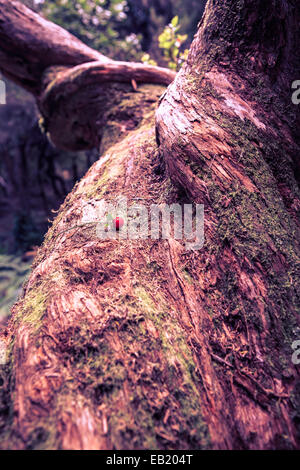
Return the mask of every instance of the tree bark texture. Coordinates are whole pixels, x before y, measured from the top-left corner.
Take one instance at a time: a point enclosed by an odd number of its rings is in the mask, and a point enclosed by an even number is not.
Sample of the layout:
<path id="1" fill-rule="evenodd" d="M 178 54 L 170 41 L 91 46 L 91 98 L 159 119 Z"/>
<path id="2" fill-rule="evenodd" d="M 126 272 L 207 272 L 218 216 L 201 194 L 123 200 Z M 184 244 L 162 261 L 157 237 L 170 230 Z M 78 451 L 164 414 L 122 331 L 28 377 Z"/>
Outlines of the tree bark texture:
<path id="1" fill-rule="evenodd" d="M 300 60 L 295 31 L 300 17 L 298 4 L 292 1 L 256 1 L 210 0 L 191 48 L 187 62 L 168 88 L 153 83 L 134 86 L 114 76 L 112 84 L 104 81 L 101 60 L 91 64 L 65 63 L 65 58 L 48 63 L 35 88 L 46 128 L 52 139 L 64 148 L 87 148 L 92 141 L 99 145 L 101 157 L 65 200 L 34 262 L 32 273 L 21 298 L 14 308 L 10 323 L 0 338 L 7 343 L 9 360 L 2 373 L 2 448 L 97 449 L 278 449 L 299 448 L 300 390 L 299 369 L 291 361 L 293 340 L 299 339 L 299 212 L 300 205 L 298 173 L 299 138 L 296 133 L 300 115 L 290 99 L 290 86 Z M 124 195 L 130 203 L 141 199 L 144 204 L 201 203 L 205 205 L 205 246 L 199 251 L 186 251 L 185 243 L 171 238 L 167 240 L 102 240 L 96 237 L 94 226 L 79 227 L 84 207 L 101 200 L 112 201 Z M 2 69 L 11 70 L 6 57 Z"/>
<path id="2" fill-rule="evenodd" d="M 43 74 L 48 67 L 55 66 L 73 66 L 89 62 L 96 61 L 103 65 L 105 75 L 105 63 L 110 71 L 113 66 L 113 73 L 122 77 L 124 64 L 120 62 L 120 69 L 118 74 L 118 62 L 110 59 L 85 45 L 79 40 L 62 28 L 46 20 L 17 1 L 0 0 L 0 10 L 1 14 L 0 27 L 0 40 L 1 44 L 0 55 L 1 69 L 6 76 L 36 95 L 41 92 Z M 137 80 L 143 77 L 141 70 L 145 70 L 147 80 L 149 81 L 149 72 L 153 79 L 149 82 L 169 83 L 174 79 L 174 73 L 170 70 L 157 67 L 131 63 L 127 65 L 131 72 L 130 80 L 135 78 L 135 65 L 137 69 Z M 163 80 L 159 81 L 160 72 L 163 76 Z M 127 68 L 124 75 L 128 75 Z"/>

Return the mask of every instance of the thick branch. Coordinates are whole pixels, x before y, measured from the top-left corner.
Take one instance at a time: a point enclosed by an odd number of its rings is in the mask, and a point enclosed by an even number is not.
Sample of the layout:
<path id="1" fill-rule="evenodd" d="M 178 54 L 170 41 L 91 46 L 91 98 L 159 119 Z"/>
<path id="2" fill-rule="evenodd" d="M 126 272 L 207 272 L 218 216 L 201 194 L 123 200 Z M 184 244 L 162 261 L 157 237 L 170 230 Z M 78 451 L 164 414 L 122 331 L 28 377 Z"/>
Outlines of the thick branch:
<path id="1" fill-rule="evenodd" d="M 52 65 L 74 65 L 95 60 L 105 62 L 110 61 L 106 57 L 85 45 L 79 40 L 69 33 L 60 27 L 46 20 L 17 1 L 0 0 L 0 9 L 1 13 L 0 22 L 0 66 L 2 71 L 13 80 L 31 91 L 35 93 L 39 88 L 41 77 L 45 69 Z"/>
<path id="2" fill-rule="evenodd" d="M 104 127 L 112 106 L 121 102 L 124 95 L 136 89 L 136 83 L 151 83 L 168 85 L 174 80 L 176 73 L 168 69 L 136 63 L 130 63 L 113 61 L 85 45 L 79 40 L 60 27 L 51 23 L 16 1 L 8 3 L 4 0 L 0 0 L 1 13 L 0 24 L 0 69 L 7 76 L 37 96 L 40 110 L 45 119 L 45 127 L 56 146 L 63 149 L 78 150 L 89 148 L 99 144 L 103 133 L 98 130 Z M 126 87 L 115 86 L 117 83 L 132 84 Z"/>
<path id="3" fill-rule="evenodd" d="M 139 64 L 114 63 L 111 59 L 90 48 L 62 28 L 46 20 L 23 5 L 16 1 L 0 0 L 1 15 L 0 20 L 0 68 L 6 76 L 36 95 L 40 94 L 42 77 L 47 68 L 60 65 L 69 66 L 75 66 L 87 62 L 95 61 L 107 65 L 102 70 L 102 78 L 111 79 L 122 82 L 134 79 L 151 83 L 170 84 L 175 77 L 175 73 L 166 69 Z"/>

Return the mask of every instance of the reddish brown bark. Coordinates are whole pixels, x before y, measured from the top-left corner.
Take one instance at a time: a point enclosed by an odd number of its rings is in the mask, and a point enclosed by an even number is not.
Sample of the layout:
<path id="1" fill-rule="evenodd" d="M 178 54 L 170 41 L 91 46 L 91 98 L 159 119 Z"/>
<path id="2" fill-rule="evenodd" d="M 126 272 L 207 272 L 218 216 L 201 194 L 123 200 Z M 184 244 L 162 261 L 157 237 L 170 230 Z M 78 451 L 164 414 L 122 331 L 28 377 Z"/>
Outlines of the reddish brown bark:
<path id="1" fill-rule="evenodd" d="M 80 65 L 74 82 L 72 69 L 56 76 L 50 68 L 44 75 L 45 92 L 38 98 L 47 129 L 54 140 L 62 146 L 76 148 L 98 141 L 103 155 L 67 198 L 35 260 L 32 274 L 14 311 L 9 327 L 1 336 L 11 349 L 2 394 L 2 416 L 11 411 L 3 427 L 2 447 L 23 448 L 103 449 L 152 448 L 276 449 L 299 447 L 299 384 L 297 367 L 291 361 L 293 340 L 299 339 L 299 272 L 299 189 L 296 177 L 296 158 L 299 148 L 295 131 L 298 115 L 284 87 L 300 58 L 291 54 L 299 10 L 294 2 L 272 2 L 267 19 L 259 17 L 264 2 L 210 1 L 186 64 L 161 98 L 156 115 L 156 141 L 153 118 L 155 103 L 163 89 L 156 85 L 141 85 L 135 92 L 130 84 L 93 83 L 95 77 L 103 77 L 99 64 Z M 145 204 L 198 202 L 205 204 L 205 246 L 200 250 L 188 252 L 184 243 L 177 240 L 100 240 L 92 227 L 79 227 L 84 206 L 103 199 L 113 201 L 122 194 L 132 203 L 139 197 Z M 269 28 L 282 32 L 277 43 L 269 41 Z M 82 92 L 81 81 L 90 85 Z M 274 90 L 283 92 L 276 98 Z"/>

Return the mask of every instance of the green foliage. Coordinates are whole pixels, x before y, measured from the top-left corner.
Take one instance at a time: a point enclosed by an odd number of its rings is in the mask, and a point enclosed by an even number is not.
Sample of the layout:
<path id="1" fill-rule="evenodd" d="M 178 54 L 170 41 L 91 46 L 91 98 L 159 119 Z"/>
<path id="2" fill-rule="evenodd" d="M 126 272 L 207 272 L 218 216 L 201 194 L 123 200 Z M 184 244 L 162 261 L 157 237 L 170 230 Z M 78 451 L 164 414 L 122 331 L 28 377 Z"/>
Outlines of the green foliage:
<path id="1" fill-rule="evenodd" d="M 186 58 L 188 50 L 180 51 L 182 44 L 186 41 L 188 36 L 186 35 L 179 34 L 180 27 L 179 20 L 178 16 L 175 16 L 167 26 L 159 37 L 159 46 L 163 51 L 164 56 L 168 61 L 168 67 L 174 70 L 178 70 L 181 65 Z"/>
<path id="2" fill-rule="evenodd" d="M 181 66 L 186 59 L 188 53 L 188 49 L 181 50 L 182 46 L 186 41 L 188 37 L 187 33 L 183 35 L 179 33 L 180 27 L 179 20 L 178 16 L 175 16 L 168 25 L 164 28 L 163 32 L 159 35 L 158 42 L 159 48 L 162 49 L 164 58 L 166 59 L 169 68 L 177 71 Z M 142 58 L 143 62 L 150 65 L 156 65 L 155 61 L 151 59 L 149 54 L 145 54 Z"/>
<path id="3" fill-rule="evenodd" d="M 136 59 L 137 55 L 141 52 L 140 37 L 133 33 L 129 34 L 126 31 L 126 24 L 128 8 L 126 0 L 79 0 L 75 1 L 67 0 L 35 0 L 35 4 L 40 4 L 40 10 L 44 15 L 48 19 L 63 27 L 80 39 L 89 46 L 100 51 L 104 54 L 112 57 L 117 60 L 131 60 Z"/>

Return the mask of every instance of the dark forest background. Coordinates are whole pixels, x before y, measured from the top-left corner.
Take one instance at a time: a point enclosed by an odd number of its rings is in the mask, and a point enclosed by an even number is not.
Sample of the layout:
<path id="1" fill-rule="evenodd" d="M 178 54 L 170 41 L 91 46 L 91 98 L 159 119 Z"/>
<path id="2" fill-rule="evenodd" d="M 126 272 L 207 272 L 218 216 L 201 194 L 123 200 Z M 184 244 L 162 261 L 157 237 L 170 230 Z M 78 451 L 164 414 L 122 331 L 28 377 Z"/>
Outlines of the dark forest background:
<path id="1" fill-rule="evenodd" d="M 27 275 L 36 249 L 41 243 L 48 226 L 65 197 L 90 166 L 99 156 L 96 149 L 77 153 L 58 150 L 51 143 L 45 133 L 33 97 L 6 79 L 6 105 L 0 105 L 0 322 L 5 321 Z M 153 60 L 159 65 L 170 66 L 167 56 L 169 51 L 159 47 L 159 36 L 176 15 L 179 19 L 180 34 L 187 39 L 179 47 L 183 50 L 189 47 L 205 7 L 206 0 L 80 0 L 76 1 L 54 0 L 24 0 L 23 3 L 68 30 L 87 44 L 116 60 L 138 61 Z"/>

